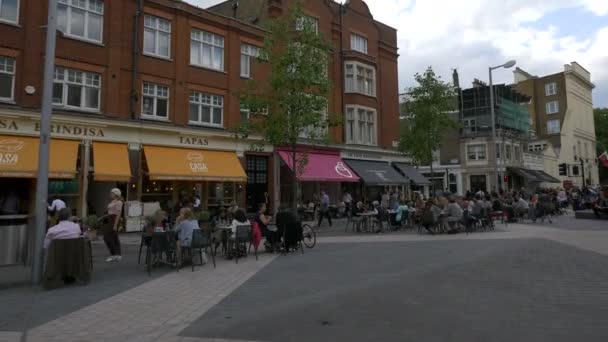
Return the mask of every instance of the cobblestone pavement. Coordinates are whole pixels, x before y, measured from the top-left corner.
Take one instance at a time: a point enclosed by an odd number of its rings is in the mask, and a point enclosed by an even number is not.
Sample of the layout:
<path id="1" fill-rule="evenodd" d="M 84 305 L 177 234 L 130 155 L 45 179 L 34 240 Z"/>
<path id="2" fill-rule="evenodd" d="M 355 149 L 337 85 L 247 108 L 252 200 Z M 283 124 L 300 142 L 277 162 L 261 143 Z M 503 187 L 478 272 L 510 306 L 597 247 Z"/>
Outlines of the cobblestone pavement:
<path id="1" fill-rule="evenodd" d="M 608 340 L 608 328 L 600 320 L 608 314 L 608 233 L 602 230 L 604 222 L 576 220 L 564 216 L 553 225 L 524 224 L 503 226 L 495 232 L 441 236 L 419 235 L 411 232 L 361 235 L 345 234 L 341 226 L 320 231 L 318 246 L 302 255 L 277 256 L 262 254 L 257 262 L 252 256 L 239 262 L 219 260 L 217 270 L 207 265 L 190 272 L 158 271 L 151 279 L 135 266 L 135 251 L 139 242 L 139 236 L 125 236 L 122 240 L 129 252 L 122 270 L 95 266 L 95 280 L 89 286 L 47 291 L 15 289 L 0 290 L 0 342 L 20 341 L 22 327 L 29 326 L 27 341 L 303 341 L 378 340 L 393 341 L 508 341 L 604 341 Z M 584 230 L 564 229 L 573 226 L 590 227 Z M 39 306 L 26 307 L 26 298 Z"/>

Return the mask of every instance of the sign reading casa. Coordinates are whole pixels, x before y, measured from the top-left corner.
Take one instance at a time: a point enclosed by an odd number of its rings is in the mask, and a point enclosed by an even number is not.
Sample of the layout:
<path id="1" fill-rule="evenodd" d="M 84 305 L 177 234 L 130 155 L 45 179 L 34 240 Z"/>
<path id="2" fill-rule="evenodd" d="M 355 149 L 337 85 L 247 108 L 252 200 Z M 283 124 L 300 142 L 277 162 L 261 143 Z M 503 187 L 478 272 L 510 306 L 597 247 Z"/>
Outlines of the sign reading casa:
<path id="1" fill-rule="evenodd" d="M 19 156 L 18 152 L 22 150 L 24 146 L 24 142 L 11 139 L 4 139 L 0 141 L 0 165 L 16 165 L 19 160 Z"/>

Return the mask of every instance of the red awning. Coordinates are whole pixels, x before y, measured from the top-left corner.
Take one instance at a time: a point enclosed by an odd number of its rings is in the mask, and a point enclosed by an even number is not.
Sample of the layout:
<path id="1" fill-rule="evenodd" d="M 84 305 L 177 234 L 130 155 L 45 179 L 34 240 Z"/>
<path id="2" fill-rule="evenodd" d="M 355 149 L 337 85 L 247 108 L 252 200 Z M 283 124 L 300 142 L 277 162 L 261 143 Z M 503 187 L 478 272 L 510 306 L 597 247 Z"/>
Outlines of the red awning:
<path id="1" fill-rule="evenodd" d="M 334 182 L 358 182 L 360 179 L 354 171 L 347 165 L 343 161 L 340 156 L 335 154 L 313 153 L 307 153 L 307 163 L 304 172 L 299 172 L 298 180 L 303 181 Z M 293 172 L 293 160 L 291 152 L 287 151 L 279 151 L 279 156 Z M 300 159 L 301 154 L 297 153 L 296 159 Z"/>

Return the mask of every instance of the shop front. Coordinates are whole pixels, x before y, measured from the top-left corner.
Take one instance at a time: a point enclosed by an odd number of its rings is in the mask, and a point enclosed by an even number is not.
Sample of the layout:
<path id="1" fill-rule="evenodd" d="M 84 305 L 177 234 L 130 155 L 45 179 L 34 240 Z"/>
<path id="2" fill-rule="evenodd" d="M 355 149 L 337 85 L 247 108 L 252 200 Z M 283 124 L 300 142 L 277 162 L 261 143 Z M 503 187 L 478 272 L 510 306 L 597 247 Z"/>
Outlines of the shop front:
<path id="1" fill-rule="evenodd" d="M 288 205 L 293 202 L 294 195 L 297 195 L 297 200 L 300 205 L 306 205 L 310 203 L 318 204 L 320 191 L 324 191 L 329 196 L 332 206 L 339 206 L 342 200 L 343 190 L 350 184 L 357 184 L 360 179 L 357 175 L 341 158 L 338 151 L 326 150 L 317 150 L 309 152 L 297 152 L 295 164 L 293 153 L 287 150 L 277 150 L 278 155 L 282 161 L 280 177 L 281 185 L 281 192 L 280 196 L 282 205 Z M 305 167 L 301 170 L 296 166 L 297 179 L 300 181 L 300 194 L 293 194 L 292 182 L 294 175 L 294 164 L 299 166 L 299 160 L 306 159 Z"/>
<path id="2" fill-rule="evenodd" d="M 39 138 L 8 135 L 0 135 L 0 180 L 1 184 L 0 201 L 0 265 L 22 263 L 26 261 L 27 253 L 27 226 L 33 223 L 34 214 L 36 179 L 38 170 Z M 50 143 L 49 188 L 49 197 L 60 196 L 69 204 L 79 201 L 79 185 L 77 177 L 77 165 L 80 142 L 74 140 L 52 139 Z"/>
<path id="3" fill-rule="evenodd" d="M 428 186 L 432 184 L 430 180 L 428 179 L 416 168 L 414 166 L 403 163 L 394 163 L 392 164 L 408 181 L 408 186 L 406 186 L 405 198 L 413 200 L 413 193 L 416 191 L 422 192 L 425 186 Z"/>
<path id="4" fill-rule="evenodd" d="M 384 192 L 390 192 L 404 194 L 406 185 L 408 184 L 408 180 L 398 173 L 388 162 L 380 161 L 345 159 L 346 164 L 359 175 L 362 181 L 359 191 L 354 193 L 353 198 L 357 201 L 362 201 L 366 203 L 370 203 L 374 201 L 380 201 L 381 197 Z"/>

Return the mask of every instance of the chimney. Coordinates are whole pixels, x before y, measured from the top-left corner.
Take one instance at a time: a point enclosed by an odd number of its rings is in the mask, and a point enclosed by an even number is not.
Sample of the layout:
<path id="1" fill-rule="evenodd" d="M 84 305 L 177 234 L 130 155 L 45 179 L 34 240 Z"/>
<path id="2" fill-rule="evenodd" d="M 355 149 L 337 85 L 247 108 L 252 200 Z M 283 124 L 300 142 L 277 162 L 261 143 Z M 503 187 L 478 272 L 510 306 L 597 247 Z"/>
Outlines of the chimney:
<path id="1" fill-rule="evenodd" d="M 453 86 L 456 88 L 460 88 L 459 81 L 459 75 L 457 69 L 454 69 L 453 72 Z"/>
<path id="2" fill-rule="evenodd" d="M 233 18 L 237 19 L 237 12 L 239 7 L 239 3 L 238 1 L 236 2 L 232 5 L 233 14 Z"/>

